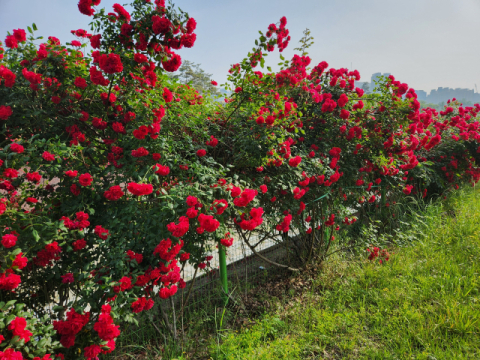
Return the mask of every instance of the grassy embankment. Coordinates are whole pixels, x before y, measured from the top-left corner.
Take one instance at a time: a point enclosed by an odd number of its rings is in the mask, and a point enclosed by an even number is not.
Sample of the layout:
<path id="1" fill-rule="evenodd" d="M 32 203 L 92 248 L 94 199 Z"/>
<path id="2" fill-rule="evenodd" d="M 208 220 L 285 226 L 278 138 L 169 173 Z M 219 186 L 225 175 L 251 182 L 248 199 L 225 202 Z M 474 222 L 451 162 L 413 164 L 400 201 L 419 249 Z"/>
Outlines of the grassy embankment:
<path id="1" fill-rule="evenodd" d="M 480 190 L 466 189 L 446 201 L 439 202 L 427 208 L 426 212 L 420 216 L 418 225 L 412 229 L 417 240 L 411 247 L 389 249 L 392 254 L 390 261 L 383 265 L 359 258 L 347 260 L 340 256 L 329 260 L 313 278 L 311 287 L 299 295 L 276 301 L 276 309 L 269 311 L 253 325 L 237 331 L 227 330 L 221 332 L 211 341 L 210 354 L 213 359 L 425 359 L 480 359 Z"/>

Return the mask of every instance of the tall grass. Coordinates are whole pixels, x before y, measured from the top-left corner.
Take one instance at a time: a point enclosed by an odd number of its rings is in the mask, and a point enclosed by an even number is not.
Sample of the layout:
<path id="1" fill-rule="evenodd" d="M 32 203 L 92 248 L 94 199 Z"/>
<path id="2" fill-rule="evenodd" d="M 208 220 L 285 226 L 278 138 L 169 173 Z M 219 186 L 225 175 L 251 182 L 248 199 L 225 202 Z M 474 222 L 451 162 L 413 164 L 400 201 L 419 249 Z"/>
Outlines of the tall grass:
<path id="1" fill-rule="evenodd" d="M 398 244 L 404 244 L 406 239 L 416 239 L 413 246 L 389 249 L 392 255 L 389 261 L 383 264 L 366 260 L 366 256 L 352 256 L 338 252 L 315 274 L 314 285 L 300 296 L 279 300 L 276 311 L 269 312 L 255 325 L 237 332 L 232 331 L 219 333 L 220 341 L 211 340 L 210 353 L 213 359 L 446 359 L 480 359 L 480 191 L 473 189 L 464 189 L 447 200 L 434 203 L 406 224 L 402 233 L 398 233 Z"/>

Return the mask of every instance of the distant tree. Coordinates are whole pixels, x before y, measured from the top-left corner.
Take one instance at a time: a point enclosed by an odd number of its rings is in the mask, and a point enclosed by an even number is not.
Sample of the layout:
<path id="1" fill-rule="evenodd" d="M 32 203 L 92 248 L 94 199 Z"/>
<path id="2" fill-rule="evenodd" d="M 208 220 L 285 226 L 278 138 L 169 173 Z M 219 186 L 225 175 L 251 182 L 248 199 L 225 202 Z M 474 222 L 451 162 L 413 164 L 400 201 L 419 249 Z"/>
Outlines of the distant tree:
<path id="1" fill-rule="evenodd" d="M 369 93 L 369 84 L 370 83 L 366 82 L 362 85 L 362 89 L 363 89 L 365 93 Z"/>
<path id="2" fill-rule="evenodd" d="M 428 108 L 433 108 L 437 110 L 443 110 L 444 105 L 435 103 L 429 103 L 423 100 L 420 100 L 421 109 Z"/>
<path id="3" fill-rule="evenodd" d="M 459 103 L 463 104 L 463 106 L 473 106 L 474 104 L 474 102 L 469 100 L 467 100 L 464 98 L 463 98 L 459 100 Z"/>
<path id="4" fill-rule="evenodd" d="M 180 83 L 187 84 L 191 86 L 197 90 L 202 93 L 209 92 L 215 95 L 219 95 L 220 93 L 217 88 L 217 87 L 211 84 L 212 74 L 207 74 L 204 70 L 200 68 L 200 64 L 195 63 L 187 60 L 184 60 L 177 73 L 169 73 L 169 76 L 173 79 L 177 79 Z"/>

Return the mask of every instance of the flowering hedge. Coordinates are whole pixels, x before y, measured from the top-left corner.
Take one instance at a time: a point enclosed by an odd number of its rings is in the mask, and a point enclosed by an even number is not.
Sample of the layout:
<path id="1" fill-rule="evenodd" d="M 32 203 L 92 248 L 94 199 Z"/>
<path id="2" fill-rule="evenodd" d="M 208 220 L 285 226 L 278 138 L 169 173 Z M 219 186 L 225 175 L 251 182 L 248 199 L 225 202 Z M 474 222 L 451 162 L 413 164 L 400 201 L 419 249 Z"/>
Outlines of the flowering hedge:
<path id="1" fill-rule="evenodd" d="M 229 82 L 234 94 L 220 103 L 186 85 L 171 80 L 165 73 L 178 70 L 182 60 L 175 50 L 194 46 L 196 21 L 162 1 L 134 0 L 131 14 L 117 3 L 110 14 L 96 8 L 101 0 L 79 0 L 78 9 L 92 19 L 90 33 L 82 29 L 71 31 L 76 38 L 64 46 L 54 37 L 36 47 L 32 29 L 12 31 L 0 52 L 0 117 L 1 133 L 0 224 L 2 231 L 0 254 L 0 355 L 6 359 L 96 358 L 100 353 L 112 352 L 120 332 L 120 323 L 134 320 L 134 314 L 151 309 L 156 301 L 167 299 L 186 286 L 179 269 L 187 262 L 203 270 L 208 249 L 212 243 L 229 248 L 237 233 L 248 245 L 269 238 L 287 241 L 294 235 L 304 242 L 298 253 L 304 261 L 327 254 L 334 232 L 357 221 L 347 211 L 365 205 L 378 206 L 410 194 L 444 191 L 461 183 L 479 181 L 480 126 L 477 117 L 480 107 L 463 107 L 454 101 L 443 112 L 420 108 L 414 90 L 390 77 L 379 84 L 378 93 L 366 96 L 353 83 L 361 78 L 357 71 L 329 68 L 324 61 L 311 69 L 309 56 L 295 56 L 289 61 L 283 58 L 280 72 L 261 72 L 269 51 L 284 49 L 290 40 L 285 18 L 269 26 L 247 58 L 230 68 Z M 319 198 L 327 199 L 328 207 L 320 206 Z M 84 55 L 88 45 L 94 50 Z"/>

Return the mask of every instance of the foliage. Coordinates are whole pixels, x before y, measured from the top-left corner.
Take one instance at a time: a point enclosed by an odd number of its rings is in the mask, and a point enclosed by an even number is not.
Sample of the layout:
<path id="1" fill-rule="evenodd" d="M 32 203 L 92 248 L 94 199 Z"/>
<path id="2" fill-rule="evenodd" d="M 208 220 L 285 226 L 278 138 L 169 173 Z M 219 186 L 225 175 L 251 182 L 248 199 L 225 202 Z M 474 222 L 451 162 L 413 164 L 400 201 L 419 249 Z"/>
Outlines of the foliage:
<path id="1" fill-rule="evenodd" d="M 314 38 L 315 37 L 311 36 L 311 31 L 307 28 L 303 31 L 303 36 L 299 41 L 300 44 L 298 48 L 294 48 L 294 50 L 300 52 L 301 56 L 305 56 L 308 55 L 307 49 L 313 45 L 314 43 Z"/>
<path id="2" fill-rule="evenodd" d="M 68 358 L 96 358 L 99 353 L 113 351 L 121 322 L 135 322 L 134 314 L 151 309 L 155 303 L 169 298 L 186 285 L 179 272 L 186 262 L 204 270 L 208 248 L 228 247 L 240 237 L 252 249 L 268 238 L 291 245 L 304 265 L 328 256 L 335 232 L 357 222 L 351 211 L 386 207 L 409 194 L 443 193 L 463 182 L 478 182 L 480 171 L 475 167 L 479 138 L 478 106 L 465 108 L 454 103 L 439 113 L 431 108 L 420 111 L 414 90 L 390 77 L 378 84 L 378 93 L 364 98 L 362 90 L 354 88 L 354 81 L 361 79 L 358 71 L 329 68 L 324 61 L 309 71 L 309 57 L 295 55 L 291 61 L 281 56 L 281 69 L 278 73 L 254 71 L 257 66 L 264 68 L 268 52 L 284 50 L 290 40 L 285 17 L 261 34 L 249 56 L 231 67 L 228 87 L 235 91 L 221 104 L 192 87 L 171 79 L 165 72 L 175 72 L 181 65 L 181 57 L 173 51 L 194 46 L 196 20 L 163 1 L 133 0 L 131 14 L 117 3 L 112 13 L 93 9 L 101 0 L 79 0 L 79 11 L 92 17 L 91 28 L 95 35 L 81 29 L 72 32 L 82 41 L 91 41 L 92 54 L 83 54 L 87 44 L 75 39 L 63 46 L 54 36 L 37 48 L 32 28 L 16 30 L 6 38 L 0 74 L 1 163 L 2 167 L 0 212 L 1 240 L 0 301 L 26 308 L 32 317 L 14 316 L 11 304 L 1 312 L 8 324 L 0 350 L 29 358 L 49 353 Z"/>

